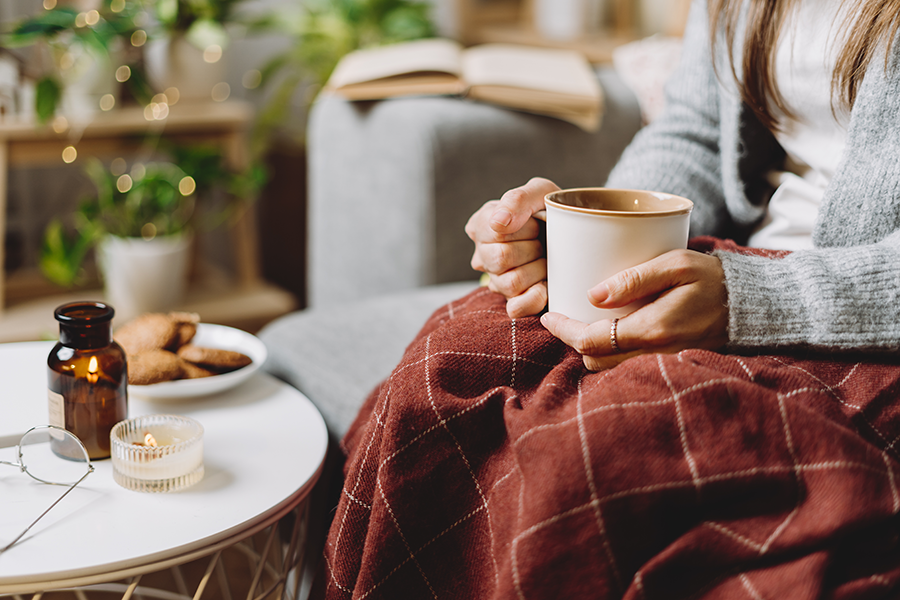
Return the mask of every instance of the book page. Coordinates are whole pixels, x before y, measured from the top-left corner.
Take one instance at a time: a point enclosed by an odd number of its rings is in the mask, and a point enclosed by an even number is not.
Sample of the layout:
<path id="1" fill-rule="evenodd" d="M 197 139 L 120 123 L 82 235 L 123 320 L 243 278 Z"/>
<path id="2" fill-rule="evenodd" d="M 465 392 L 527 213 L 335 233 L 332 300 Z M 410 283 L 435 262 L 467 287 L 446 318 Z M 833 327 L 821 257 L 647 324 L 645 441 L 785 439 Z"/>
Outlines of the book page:
<path id="1" fill-rule="evenodd" d="M 496 86 L 480 85 L 469 92 L 471 98 L 536 114 L 552 116 L 572 123 L 587 131 L 598 131 L 602 118 L 604 101 L 602 95 L 599 99 L 586 102 L 584 97 L 564 95 L 536 90 L 529 90 L 525 92 L 520 88 L 512 88 L 504 86 Z"/>
<path id="2" fill-rule="evenodd" d="M 520 88 L 505 86 L 481 85 L 469 91 L 469 97 L 476 99 L 508 106 L 522 108 L 531 108 L 543 110 L 552 109 L 557 109 L 587 112 L 602 110 L 603 97 L 596 98 L 552 92 L 541 90 L 530 90 L 524 91 Z"/>
<path id="3" fill-rule="evenodd" d="M 598 81 L 585 57 L 574 51 L 503 44 L 486 44 L 465 50 L 462 61 L 463 78 L 470 88 L 482 85 L 489 85 L 523 89 L 531 89 L 599 100 L 601 93 Z"/>
<path id="4" fill-rule="evenodd" d="M 444 73 L 457 77 L 461 75 L 461 47 L 455 41 L 437 38 L 414 41 L 355 51 L 345 56 L 339 63 L 328 82 L 328 88 L 339 89 L 343 86 L 403 75 L 413 75 L 419 73 Z"/>
<path id="5" fill-rule="evenodd" d="M 345 85 L 335 91 L 348 100 L 369 100 L 411 95 L 461 95 L 465 90 L 463 84 L 459 78 L 449 73 L 418 73 L 413 76 L 399 76 L 383 78 L 377 80 Z"/>

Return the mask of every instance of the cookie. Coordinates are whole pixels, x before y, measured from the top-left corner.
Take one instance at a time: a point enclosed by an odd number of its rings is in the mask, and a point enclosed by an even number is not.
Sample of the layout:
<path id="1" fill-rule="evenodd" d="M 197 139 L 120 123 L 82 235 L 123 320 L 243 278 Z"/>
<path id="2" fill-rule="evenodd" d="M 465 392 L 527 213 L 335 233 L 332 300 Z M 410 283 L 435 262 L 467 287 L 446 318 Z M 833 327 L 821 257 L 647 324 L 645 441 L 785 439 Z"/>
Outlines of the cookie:
<path id="1" fill-rule="evenodd" d="M 217 373 L 229 372 L 249 365 L 252 361 L 248 356 L 239 352 L 230 350 L 203 347 L 192 344 L 187 344 L 177 349 L 177 355 L 184 360 L 201 366 Z"/>
<path id="2" fill-rule="evenodd" d="M 177 339 L 175 340 L 173 350 L 190 342 L 196 334 L 198 324 L 200 320 L 198 313 L 176 312 L 172 312 L 167 316 L 177 323 Z"/>
<path id="3" fill-rule="evenodd" d="M 168 317 L 178 323 L 186 323 L 196 325 L 200 322 L 200 316 L 196 313 L 181 311 L 168 312 Z"/>
<path id="4" fill-rule="evenodd" d="M 127 356 L 137 355 L 143 352 L 168 348 L 174 348 L 179 335 L 179 323 L 167 315 L 158 313 L 147 313 L 127 322 L 114 332 L 114 339 L 123 349 Z"/>
<path id="5" fill-rule="evenodd" d="M 148 385 L 161 382 L 174 380 L 182 378 L 184 371 L 183 362 L 175 353 L 161 349 L 150 349 L 128 357 L 128 378 L 129 384 L 138 385 Z"/>
<path id="6" fill-rule="evenodd" d="M 197 364 L 179 358 L 182 364 L 183 373 L 182 378 L 185 379 L 194 379 L 208 377 L 216 375 L 216 372 L 203 367 Z"/>

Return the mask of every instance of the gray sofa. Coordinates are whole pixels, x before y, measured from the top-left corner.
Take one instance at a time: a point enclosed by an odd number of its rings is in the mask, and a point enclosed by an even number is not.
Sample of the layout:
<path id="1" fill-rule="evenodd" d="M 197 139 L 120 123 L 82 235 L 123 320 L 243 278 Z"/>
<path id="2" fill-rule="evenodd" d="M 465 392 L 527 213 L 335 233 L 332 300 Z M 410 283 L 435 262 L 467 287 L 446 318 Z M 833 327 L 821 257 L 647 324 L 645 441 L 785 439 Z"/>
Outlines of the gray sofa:
<path id="1" fill-rule="evenodd" d="M 601 185 L 620 154 L 642 123 L 637 99 L 611 68 L 600 68 L 597 75 L 604 90 L 604 114 L 601 130 L 589 134 L 566 122 L 457 98 L 443 97 L 410 97 L 378 102 L 349 102 L 334 96 L 321 97 L 311 112 L 308 140 L 309 172 L 309 308 L 274 321 L 259 334 L 270 350 L 266 370 L 300 389 L 320 408 L 334 441 L 343 436 L 364 397 L 398 362 L 407 344 L 434 309 L 474 288 L 478 275 L 469 265 L 473 247 L 463 230 L 468 217 L 485 202 L 535 176 L 544 176 L 564 187 Z"/>

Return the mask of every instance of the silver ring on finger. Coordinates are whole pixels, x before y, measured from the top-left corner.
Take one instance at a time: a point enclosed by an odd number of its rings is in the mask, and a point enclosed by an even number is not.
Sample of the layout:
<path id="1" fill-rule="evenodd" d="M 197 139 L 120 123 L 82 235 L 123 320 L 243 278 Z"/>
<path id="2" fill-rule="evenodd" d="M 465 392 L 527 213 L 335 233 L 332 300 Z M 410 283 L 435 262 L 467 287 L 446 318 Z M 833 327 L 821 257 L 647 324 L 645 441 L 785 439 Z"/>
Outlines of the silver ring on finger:
<path id="1" fill-rule="evenodd" d="M 611 320 L 610 333 L 610 342 L 613 353 L 617 354 L 622 352 L 622 351 L 618 344 L 617 337 L 617 325 L 620 318 L 615 318 Z"/>

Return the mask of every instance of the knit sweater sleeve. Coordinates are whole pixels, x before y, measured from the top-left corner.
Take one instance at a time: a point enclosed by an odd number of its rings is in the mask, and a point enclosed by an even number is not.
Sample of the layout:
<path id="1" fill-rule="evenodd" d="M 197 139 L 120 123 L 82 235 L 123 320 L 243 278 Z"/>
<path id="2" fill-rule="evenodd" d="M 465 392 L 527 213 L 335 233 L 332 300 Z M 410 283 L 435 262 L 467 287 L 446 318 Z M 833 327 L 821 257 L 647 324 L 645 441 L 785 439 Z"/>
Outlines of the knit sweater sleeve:
<path id="1" fill-rule="evenodd" d="M 844 248 L 822 248 L 794 253 L 777 260 L 726 252 L 717 252 L 725 271 L 729 300 L 729 343 L 732 348 L 785 347 L 808 347 L 825 351 L 896 351 L 900 344 L 900 231 L 878 243 Z"/>
<path id="2" fill-rule="evenodd" d="M 876 59 L 869 67 L 852 111 L 845 150 L 840 164 L 827 189 L 818 216 L 813 249 L 797 251 L 782 259 L 768 260 L 736 254 L 719 253 L 725 271 L 729 297 L 729 337 L 732 347 L 807 346 L 822 350 L 847 350 L 895 352 L 900 348 L 900 146 L 897 141 L 900 130 L 900 52 L 893 50 L 888 64 Z"/>
<path id="3" fill-rule="evenodd" d="M 682 56 L 678 67 L 668 81 L 665 89 L 666 105 L 662 114 L 638 133 L 606 181 L 606 187 L 649 189 L 689 197 L 694 203 L 691 222 L 691 235 L 723 234 L 730 220 L 724 203 L 719 142 L 721 131 L 719 119 L 719 87 L 710 52 L 706 3 L 701 0 L 695 0 L 692 5 L 684 37 Z"/>

